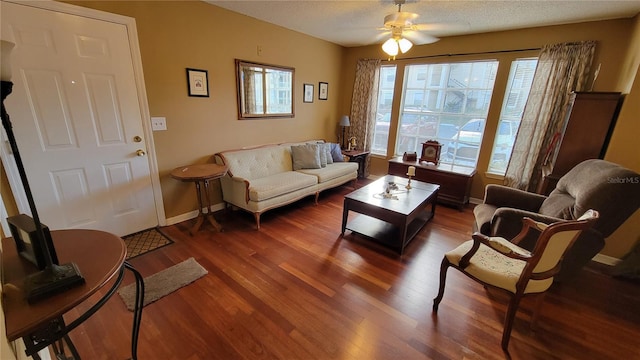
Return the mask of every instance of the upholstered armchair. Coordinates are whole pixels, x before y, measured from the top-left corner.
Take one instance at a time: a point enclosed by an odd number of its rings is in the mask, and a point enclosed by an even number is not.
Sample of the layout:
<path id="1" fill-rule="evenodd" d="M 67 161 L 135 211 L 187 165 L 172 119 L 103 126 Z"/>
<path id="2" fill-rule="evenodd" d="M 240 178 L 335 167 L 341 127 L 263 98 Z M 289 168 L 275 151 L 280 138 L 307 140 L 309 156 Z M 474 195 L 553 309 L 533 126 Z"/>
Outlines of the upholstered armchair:
<path id="1" fill-rule="evenodd" d="M 589 159 L 577 165 L 559 180 L 556 187 L 548 196 L 549 197 L 499 185 L 488 185 L 485 190 L 484 203 L 476 206 L 474 210 L 475 219 L 474 230 L 489 236 L 498 236 L 510 239 L 520 232 L 521 218 L 528 217 L 536 221 L 549 224 L 561 220 L 578 219 L 587 209 L 594 209 L 600 212 L 600 218 L 592 228 L 583 232 L 565 256 L 562 270 L 555 279 L 563 281 L 575 276 L 604 246 L 605 240 L 640 207 L 640 174 L 619 165 L 601 159 Z M 519 245 L 529 250 L 533 249 L 537 238 L 530 236 L 522 241 Z"/>

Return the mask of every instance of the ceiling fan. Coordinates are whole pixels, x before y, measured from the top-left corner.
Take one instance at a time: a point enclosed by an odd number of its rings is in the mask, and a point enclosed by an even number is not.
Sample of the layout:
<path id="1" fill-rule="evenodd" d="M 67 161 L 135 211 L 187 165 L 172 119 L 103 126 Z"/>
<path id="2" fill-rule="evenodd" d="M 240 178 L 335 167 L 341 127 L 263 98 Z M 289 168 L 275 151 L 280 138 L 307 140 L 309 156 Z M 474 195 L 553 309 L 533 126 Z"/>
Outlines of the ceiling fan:
<path id="1" fill-rule="evenodd" d="M 380 29 L 386 31 L 381 35 L 389 34 L 392 36 L 382 44 L 383 51 L 394 58 L 399 52 L 405 53 L 412 47 L 414 43 L 419 45 L 433 43 L 440 39 L 424 32 L 427 31 L 440 30 L 449 26 L 445 24 L 421 24 L 417 23 L 417 18 L 421 15 L 414 13 L 402 11 L 402 5 L 406 3 L 406 0 L 394 0 L 394 4 L 398 6 L 398 11 L 384 17 L 384 27 Z"/>

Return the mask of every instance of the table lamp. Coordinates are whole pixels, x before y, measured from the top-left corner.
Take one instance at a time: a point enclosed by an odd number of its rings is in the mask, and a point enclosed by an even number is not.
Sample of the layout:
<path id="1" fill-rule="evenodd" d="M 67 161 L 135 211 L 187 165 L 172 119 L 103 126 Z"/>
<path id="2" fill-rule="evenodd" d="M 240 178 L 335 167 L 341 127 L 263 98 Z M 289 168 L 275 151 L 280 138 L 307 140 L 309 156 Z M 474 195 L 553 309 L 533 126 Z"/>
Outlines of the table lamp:
<path id="1" fill-rule="evenodd" d="M 2 40 L 0 44 L 0 77 L 1 87 L 0 91 L 1 97 L 1 118 L 16 164 L 30 209 L 33 219 L 33 224 L 29 224 L 32 221 L 27 221 L 25 225 L 19 225 L 9 226 L 17 245 L 21 240 L 24 244 L 27 240 L 31 245 L 28 250 L 38 255 L 30 254 L 22 255 L 28 259 L 37 259 L 36 265 L 40 271 L 28 275 L 25 279 L 25 292 L 29 303 L 39 300 L 84 283 L 84 279 L 74 263 L 58 265 L 50 235 L 43 226 L 40 221 L 21 157 L 17 146 L 10 119 L 4 104 L 6 97 L 12 93 L 13 86 L 10 59 L 11 52 L 15 44 Z M 29 227 L 34 224 L 35 231 L 31 231 L 27 238 L 23 238 L 26 232 L 24 228 Z"/>
<path id="2" fill-rule="evenodd" d="M 350 127 L 350 121 L 349 116 L 345 115 L 343 115 L 340 120 L 339 124 L 342 128 L 342 135 L 341 144 L 343 149 L 345 149 L 347 145 L 346 145 L 345 141 L 346 137 L 345 133 L 346 131 L 346 127 Z"/>

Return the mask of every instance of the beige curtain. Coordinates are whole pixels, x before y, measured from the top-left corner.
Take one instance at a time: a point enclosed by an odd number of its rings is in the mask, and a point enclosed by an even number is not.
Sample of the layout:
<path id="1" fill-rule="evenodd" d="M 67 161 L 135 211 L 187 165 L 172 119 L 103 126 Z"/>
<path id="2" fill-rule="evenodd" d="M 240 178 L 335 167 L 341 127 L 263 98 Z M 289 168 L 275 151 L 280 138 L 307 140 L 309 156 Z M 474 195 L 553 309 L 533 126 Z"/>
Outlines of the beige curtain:
<path id="1" fill-rule="evenodd" d="M 561 133 L 565 125 L 567 106 L 572 91 L 581 91 L 585 89 L 596 45 L 594 40 L 574 43 L 567 43 L 544 46 L 540 55 L 531 90 L 524 112 L 505 177 L 505 185 L 525 190 L 536 191 L 540 179 L 542 167 L 550 144 L 556 133 Z"/>
<path id="2" fill-rule="evenodd" d="M 347 138 L 355 137 L 357 141 L 357 148 L 370 151 L 373 138 L 373 133 L 375 125 L 378 97 L 378 90 L 379 76 L 381 61 L 380 59 L 362 59 L 357 62 L 351 109 L 350 122 Z M 364 172 L 365 177 L 369 175 L 369 157 L 367 157 Z"/>
<path id="3" fill-rule="evenodd" d="M 253 68 L 245 67 L 243 69 L 243 77 L 244 99 L 244 113 L 249 114 L 257 114 L 255 113 L 264 114 L 263 108 L 259 113 L 256 105 L 255 78 L 256 72 Z"/>

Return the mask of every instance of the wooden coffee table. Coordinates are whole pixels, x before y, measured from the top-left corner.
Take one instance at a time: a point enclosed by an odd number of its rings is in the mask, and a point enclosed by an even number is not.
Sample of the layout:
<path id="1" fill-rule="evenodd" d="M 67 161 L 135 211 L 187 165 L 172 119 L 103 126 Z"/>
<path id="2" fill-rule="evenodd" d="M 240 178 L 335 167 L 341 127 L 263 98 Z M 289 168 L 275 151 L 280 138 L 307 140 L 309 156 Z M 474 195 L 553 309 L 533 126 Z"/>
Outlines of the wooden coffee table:
<path id="1" fill-rule="evenodd" d="M 342 227 L 341 235 L 344 235 L 346 229 L 361 234 L 397 249 L 401 255 L 407 245 L 430 219 L 434 216 L 439 185 L 412 180 L 410 189 L 405 189 L 408 179 L 391 175 L 387 175 L 372 183 L 346 195 L 344 201 Z M 389 182 L 394 182 L 398 187 L 390 192 L 390 198 L 384 196 L 386 187 Z M 361 214 L 348 223 L 349 210 Z"/>

